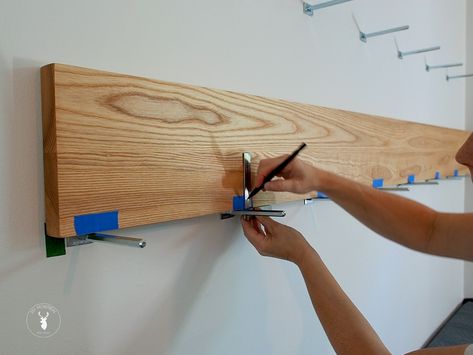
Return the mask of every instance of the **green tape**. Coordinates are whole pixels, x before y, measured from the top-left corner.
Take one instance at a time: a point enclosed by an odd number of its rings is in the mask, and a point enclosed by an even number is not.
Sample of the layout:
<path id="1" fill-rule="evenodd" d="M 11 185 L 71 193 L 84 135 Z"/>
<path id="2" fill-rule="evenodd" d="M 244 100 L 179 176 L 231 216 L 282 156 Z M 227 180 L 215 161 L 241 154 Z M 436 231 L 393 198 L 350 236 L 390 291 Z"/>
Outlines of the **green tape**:
<path id="1" fill-rule="evenodd" d="M 52 257 L 57 256 L 66 255 L 65 239 L 63 238 L 57 238 L 48 236 L 46 230 L 46 224 L 45 227 L 45 234 L 46 256 L 48 257 Z"/>

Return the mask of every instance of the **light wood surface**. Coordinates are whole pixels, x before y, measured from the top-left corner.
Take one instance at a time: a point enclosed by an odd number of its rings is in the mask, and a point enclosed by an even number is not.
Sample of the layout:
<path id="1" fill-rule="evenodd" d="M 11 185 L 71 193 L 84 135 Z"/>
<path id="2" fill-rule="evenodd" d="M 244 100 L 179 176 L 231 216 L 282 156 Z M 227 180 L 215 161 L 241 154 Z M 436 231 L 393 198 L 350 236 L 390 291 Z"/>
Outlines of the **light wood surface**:
<path id="1" fill-rule="evenodd" d="M 242 177 L 241 154 L 246 151 L 253 152 L 253 172 L 262 158 L 291 153 L 303 141 L 309 145 L 299 156 L 310 163 L 367 184 L 378 178 L 384 178 L 386 185 L 406 182 L 408 175 L 415 174 L 417 180 L 433 178 L 436 171 L 449 176 L 456 169 L 467 171 L 454 161 L 454 154 L 468 136 L 469 132 L 425 125 L 363 114 L 187 85 L 159 81 L 52 63 L 42 68 L 43 129 L 46 201 L 46 220 L 48 233 L 53 236 L 66 237 L 75 235 L 74 216 L 118 210 L 120 228 L 218 213 L 231 210 L 233 194 L 241 194 Z M 261 193 L 254 199 L 257 205 L 300 199 L 305 197 L 288 194 Z"/>

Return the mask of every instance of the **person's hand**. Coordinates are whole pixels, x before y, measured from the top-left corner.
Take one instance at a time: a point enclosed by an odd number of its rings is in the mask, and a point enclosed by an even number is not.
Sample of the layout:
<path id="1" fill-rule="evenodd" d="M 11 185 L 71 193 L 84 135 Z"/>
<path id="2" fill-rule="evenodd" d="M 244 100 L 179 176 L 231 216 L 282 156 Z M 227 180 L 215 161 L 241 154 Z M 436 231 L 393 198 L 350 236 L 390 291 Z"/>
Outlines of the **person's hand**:
<path id="1" fill-rule="evenodd" d="M 302 261 L 304 257 L 312 248 L 302 235 L 296 230 L 292 228 L 274 221 L 268 217 L 258 216 L 247 221 L 243 216 L 241 220 L 244 233 L 249 241 L 261 255 L 274 257 L 287 260 L 299 265 Z"/>
<path id="2" fill-rule="evenodd" d="M 308 164 L 296 158 L 289 163 L 277 176 L 283 179 L 276 179 L 266 183 L 263 190 L 270 191 L 284 191 L 302 194 L 305 193 L 316 190 L 318 186 L 318 175 L 320 175 L 320 171 Z M 261 160 L 258 168 L 255 182 L 255 186 L 259 186 L 274 168 L 276 168 L 283 160 L 287 158 L 287 154 L 276 158 L 266 159 Z"/>

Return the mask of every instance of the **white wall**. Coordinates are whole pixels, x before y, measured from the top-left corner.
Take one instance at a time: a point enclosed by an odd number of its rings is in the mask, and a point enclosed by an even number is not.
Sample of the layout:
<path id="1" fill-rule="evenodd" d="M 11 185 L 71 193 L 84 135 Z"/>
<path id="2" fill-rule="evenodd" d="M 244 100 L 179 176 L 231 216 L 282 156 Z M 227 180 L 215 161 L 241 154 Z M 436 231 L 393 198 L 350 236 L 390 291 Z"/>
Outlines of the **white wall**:
<path id="1" fill-rule="evenodd" d="M 469 0 L 467 3 L 467 9 L 466 14 L 467 24 L 466 29 L 467 33 L 466 50 L 466 56 L 467 58 L 465 72 L 468 73 L 473 73 L 473 41 L 472 43 L 473 36 L 473 1 Z M 466 82 L 466 129 L 473 131 L 473 79 L 467 79 Z M 465 286 L 465 298 L 473 298 L 473 263 L 465 262 L 464 284 Z M 465 210 L 473 213 L 473 184 L 471 180 L 467 180 L 466 185 Z"/>
<path id="2" fill-rule="evenodd" d="M 366 32 L 409 23 L 412 29 L 397 36 L 401 48 L 409 49 L 440 44 L 444 50 L 426 56 L 432 64 L 465 59 L 465 0 L 358 0 L 319 12 L 312 18 L 303 15 L 299 0 L 180 1 L 26 1 L 1 1 L 0 21 L 0 315 L 0 353 L 11 354 L 328 354 L 332 351 L 311 306 L 298 270 L 286 262 L 259 257 L 243 236 L 237 220 L 220 221 L 218 215 L 121 231 L 123 234 L 145 237 L 150 245 L 142 250 L 96 243 L 68 249 L 68 256 L 46 259 L 43 234 L 44 208 L 39 67 L 50 62 L 64 63 L 341 108 L 463 129 L 465 110 L 465 81 L 446 82 L 442 72 L 425 73 L 423 55 L 397 60 L 392 36 L 359 42 L 352 16 L 353 11 Z M 303 232 L 320 253 L 338 280 L 395 354 L 419 347 L 463 298 L 463 262 L 416 254 L 379 237 L 360 225 L 332 202 L 321 202 L 309 207 L 297 202 L 281 206 L 289 213 L 285 221 Z M 450 180 L 437 187 L 417 187 L 405 195 L 444 211 L 464 211 L 464 183 Z M 50 339 L 38 339 L 28 333 L 25 323 L 26 313 L 34 303 L 49 302 L 62 312 L 62 329 Z"/>

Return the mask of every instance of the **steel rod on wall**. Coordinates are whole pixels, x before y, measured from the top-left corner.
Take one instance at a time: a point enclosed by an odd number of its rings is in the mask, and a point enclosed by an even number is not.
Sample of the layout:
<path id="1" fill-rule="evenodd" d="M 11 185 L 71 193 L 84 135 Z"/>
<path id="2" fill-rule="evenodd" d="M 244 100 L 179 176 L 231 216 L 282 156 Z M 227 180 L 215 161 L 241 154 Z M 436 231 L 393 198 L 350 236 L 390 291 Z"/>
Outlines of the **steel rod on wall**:
<path id="1" fill-rule="evenodd" d="M 314 10 L 318 10 L 324 8 L 329 7 L 347 2 L 353 0 L 332 0 L 312 5 L 306 2 L 303 2 L 303 12 L 309 16 L 313 16 L 313 14 Z"/>
<path id="2" fill-rule="evenodd" d="M 441 47 L 440 46 L 436 46 L 425 48 L 415 50 L 407 51 L 402 51 L 400 50 L 396 39 L 394 39 L 395 45 L 397 50 L 398 56 L 399 59 L 403 59 L 406 56 L 418 54 L 433 51 L 440 50 Z"/>
<path id="3" fill-rule="evenodd" d="M 462 75 L 457 75 L 451 76 L 447 75 L 446 78 L 447 81 L 454 79 L 466 78 L 473 77 L 473 74 L 466 74 Z"/>
<path id="4" fill-rule="evenodd" d="M 366 33 L 360 30 L 360 40 L 366 43 L 368 38 L 370 38 L 384 35 L 388 34 L 402 31 L 407 30 L 409 29 L 409 25 L 404 25 L 406 26 L 401 26 L 384 30 L 374 32 L 370 33 Z"/>
<path id="5" fill-rule="evenodd" d="M 449 68 L 454 67 L 458 67 L 463 66 L 463 63 L 454 63 L 450 64 L 436 65 L 428 65 L 427 62 L 425 67 L 426 71 L 429 71 L 435 69 Z"/>
<path id="6" fill-rule="evenodd" d="M 418 54 L 433 51 L 439 50 L 442 48 L 439 46 L 433 46 L 435 47 L 431 47 L 414 50 L 408 51 L 402 51 L 398 49 L 398 57 L 399 59 L 403 59 L 406 56 Z"/>

